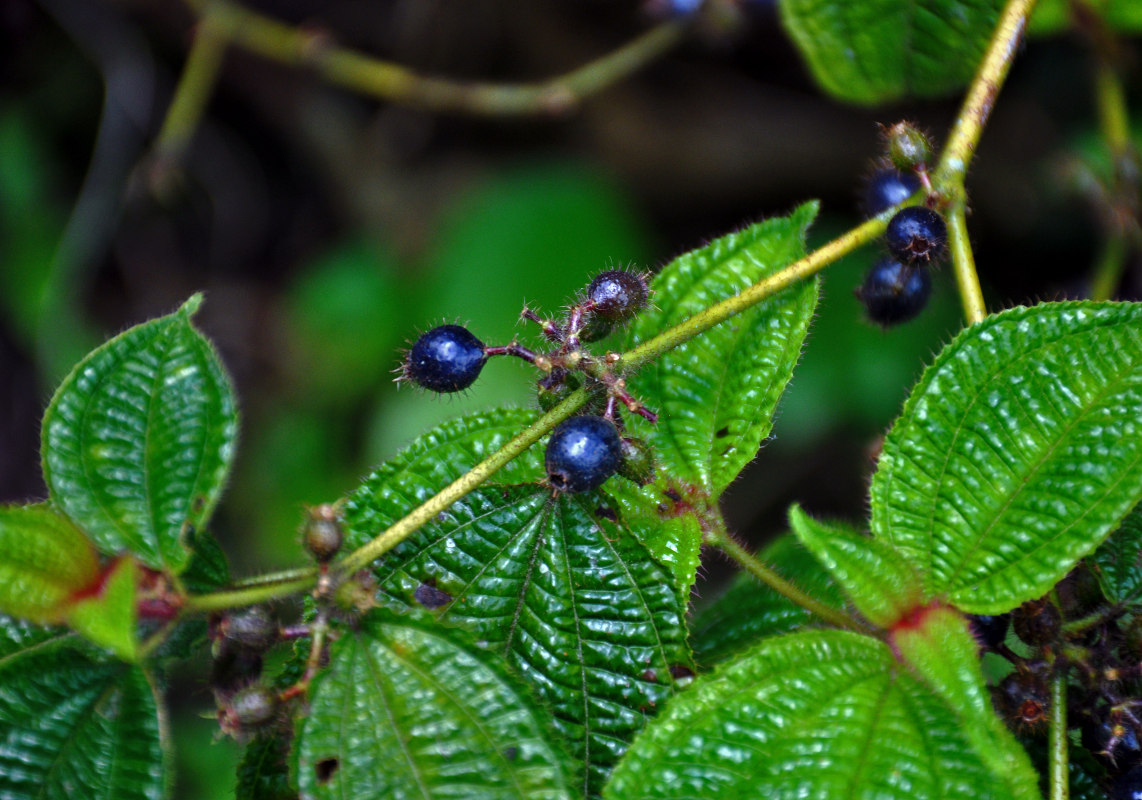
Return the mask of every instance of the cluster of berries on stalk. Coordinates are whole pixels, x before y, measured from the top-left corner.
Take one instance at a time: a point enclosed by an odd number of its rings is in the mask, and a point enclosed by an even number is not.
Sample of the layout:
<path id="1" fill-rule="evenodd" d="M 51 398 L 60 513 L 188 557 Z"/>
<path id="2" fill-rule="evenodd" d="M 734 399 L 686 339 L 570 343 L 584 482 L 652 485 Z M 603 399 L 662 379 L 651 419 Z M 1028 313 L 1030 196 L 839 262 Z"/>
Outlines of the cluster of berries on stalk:
<path id="1" fill-rule="evenodd" d="M 1077 732 L 1080 747 L 1071 757 L 1101 785 L 1111 800 L 1139 800 L 1142 796 L 1142 615 L 1122 604 L 1108 604 L 1092 568 L 1082 563 L 1048 597 L 1026 603 L 1007 615 L 971 617 L 971 625 L 982 648 L 1008 661 L 1012 670 L 991 689 L 996 710 L 1034 755 L 1037 741 L 1045 737 L 1052 714 L 1050 684 L 1058 675 L 1065 676 L 1067 683 L 1067 728 Z"/>
<path id="2" fill-rule="evenodd" d="M 599 358 L 584 346 L 600 341 L 626 324 L 648 305 L 651 293 L 646 274 L 624 269 L 609 269 L 597 275 L 560 319 L 544 318 L 528 306 L 521 311 L 521 319 L 538 324 L 551 349 L 540 353 L 513 341 L 505 346 L 487 346 L 463 325 L 447 324 L 426 331 L 409 347 L 396 378 L 436 393 L 450 393 L 465 390 L 475 382 L 490 356 L 513 356 L 534 365 L 542 373 L 537 383 L 539 405 L 548 411 L 574 391 L 585 387 L 591 394 L 588 406 L 594 413 L 567 418 L 553 430 L 544 456 L 548 483 L 556 492 L 575 493 L 596 489 L 615 473 L 645 484 L 653 475 L 653 457 L 646 442 L 626 435 L 620 407 L 656 423 L 657 415 L 628 392 L 623 375 L 615 369 L 619 358 L 611 352 Z"/>
<path id="3" fill-rule="evenodd" d="M 216 614 L 210 620 L 209 633 L 212 644 L 211 686 L 217 706 L 217 717 L 222 733 L 243 740 L 262 730 L 287 723 L 289 718 L 283 711 L 289 702 L 304 696 L 325 657 L 325 636 L 331 616 L 351 617 L 375 603 L 371 573 L 361 573 L 343 581 L 335 581 L 327 566 L 341 548 L 343 537 L 339 506 L 325 504 L 307 510 L 301 533 L 303 545 L 318 564 L 319 578 L 314 594 L 316 612 L 309 624 L 281 625 L 265 606 L 257 605 Z M 310 639 L 310 647 L 305 669 L 298 680 L 285 686 L 273 686 L 262 677 L 265 654 L 281 643 Z"/>
<path id="4" fill-rule="evenodd" d="M 865 188 L 863 200 L 864 211 L 869 218 L 908 200 L 922 188 L 927 192 L 926 205 L 908 206 L 896 213 L 889 222 L 884 236 L 890 255 L 876 262 L 855 294 L 865 307 L 868 319 L 887 328 L 911 320 L 924 309 L 931 293 L 932 283 L 929 267 L 939 262 L 946 254 L 947 228 L 943 217 L 931 207 L 938 199 L 932 192 L 927 168 L 933 154 L 926 136 L 909 123 L 901 122 L 884 129 L 887 155 L 871 176 Z"/>

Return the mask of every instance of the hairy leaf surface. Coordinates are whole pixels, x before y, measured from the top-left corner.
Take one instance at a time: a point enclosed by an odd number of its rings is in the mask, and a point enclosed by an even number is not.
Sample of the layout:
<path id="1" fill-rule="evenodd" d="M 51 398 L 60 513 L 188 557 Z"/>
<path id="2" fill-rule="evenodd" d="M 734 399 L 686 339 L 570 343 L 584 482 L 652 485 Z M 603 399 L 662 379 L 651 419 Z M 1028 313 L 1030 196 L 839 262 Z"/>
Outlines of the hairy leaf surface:
<path id="1" fill-rule="evenodd" d="M 59 622 L 65 616 L 67 603 L 73 594 L 88 587 L 99 577 L 99 566 L 96 554 L 87 538 L 67 519 L 45 505 L 0 507 L 0 611 L 37 622 Z"/>
<path id="2" fill-rule="evenodd" d="M 951 93 L 966 85 L 974 73 L 1004 4 L 1003 0 L 863 0 L 849 3 L 842 0 L 783 0 L 779 5 L 782 22 L 804 57 L 818 85 L 840 100 L 868 105 L 891 102 L 909 96 L 918 97 L 937 96 Z"/>
<path id="3" fill-rule="evenodd" d="M 190 318 L 202 301 L 197 294 L 175 313 L 132 328 L 90 353 L 61 384 L 45 416 L 43 427 L 43 469 L 52 502 L 92 537 L 100 551 L 114 555 L 128 550 L 149 567 L 181 572 L 189 562 L 194 533 L 204 525 L 219 497 L 233 455 L 237 424 L 236 408 L 229 381 L 211 345 L 191 325 Z"/>
<path id="4" fill-rule="evenodd" d="M 718 497 L 753 457 L 771 429 L 776 406 L 796 364 L 817 301 L 818 282 L 802 281 L 675 349 L 645 367 L 630 379 L 633 393 L 660 414 L 655 427 L 636 417 L 630 425 L 655 446 L 665 471 L 679 480 L 688 481 Z M 806 203 L 787 217 L 772 218 L 721 238 L 672 262 L 653 280 L 652 306 L 636 320 L 630 342 L 642 343 L 721 300 L 734 295 L 804 255 L 804 237 L 817 212 L 817 203 Z"/>
<path id="5" fill-rule="evenodd" d="M 1142 508 L 1136 507 L 1123 521 L 1119 528 L 1098 548 L 1088 562 L 1095 573 L 1105 596 L 1111 603 L 1122 603 L 1129 600 L 1135 603 L 1142 602 Z"/>
<path id="6" fill-rule="evenodd" d="M 469 628 L 496 650 L 502 652 L 554 712 L 558 728 L 582 761 L 586 785 L 597 790 L 609 769 L 650 714 L 670 696 L 673 686 L 670 667 L 688 662 L 683 621 L 684 610 L 669 571 L 653 559 L 642 545 L 607 512 L 606 499 L 598 493 L 553 498 L 549 490 L 535 486 L 483 487 L 457 503 L 388 554 L 375 567 L 384 594 L 397 603 L 433 608 L 440 618 Z M 409 506 L 411 498 L 399 498 L 397 484 L 385 496 L 389 515 Z"/>
<path id="7" fill-rule="evenodd" d="M 566 757 L 553 742 L 554 737 L 522 684 L 508 673 L 500 658 L 476 646 L 468 634 L 431 623 L 416 622 L 378 611 L 354 631 L 345 633 L 331 646 L 331 665 L 315 681 L 308 715 L 302 720 L 297 738 L 299 787 L 305 798 L 465 798 L 557 800 L 574 796 Z"/>
<path id="8" fill-rule="evenodd" d="M 75 635 L 59 629 L 37 628 L 0 616 L 0 797 L 45 800 L 73 800 L 78 797 L 124 800 L 156 800 L 164 795 L 166 786 L 161 725 L 154 691 L 142 669 L 105 658 Z"/>
<path id="9" fill-rule="evenodd" d="M 887 437 L 871 488 L 873 533 L 898 548 L 922 573 L 929 596 L 945 596 L 964 611 L 989 614 L 1007 611 L 1025 600 L 1041 596 L 1096 547 L 1142 497 L 1142 307 L 1136 304 L 1059 303 L 1008 310 L 967 329 L 948 346 L 923 376 Z"/>
<path id="10" fill-rule="evenodd" d="M 956 715 L 934 694 L 899 665 L 884 642 L 842 631 L 811 631 L 765 640 L 694 685 L 673 701 L 665 713 L 650 724 L 615 770 L 603 796 L 611 800 L 785 797 L 875 797 L 884 800 L 933 800 L 937 798 L 1012 798 L 974 752 Z"/>

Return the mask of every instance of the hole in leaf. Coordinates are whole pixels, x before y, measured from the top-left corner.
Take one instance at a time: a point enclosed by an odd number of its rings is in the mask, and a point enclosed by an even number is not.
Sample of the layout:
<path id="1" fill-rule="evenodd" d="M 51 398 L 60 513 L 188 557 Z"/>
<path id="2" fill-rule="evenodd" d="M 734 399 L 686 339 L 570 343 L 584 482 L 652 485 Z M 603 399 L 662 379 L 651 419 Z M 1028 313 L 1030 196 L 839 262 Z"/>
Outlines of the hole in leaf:
<path id="1" fill-rule="evenodd" d="M 339 760 L 336 758 L 326 758 L 317 762 L 314 767 L 316 779 L 319 785 L 323 785 L 330 780 L 339 767 Z"/>
<path id="2" fill-rule="evenodd" d="M 619 514 L 613 509 L 606 506 L 600 506 L 595 509 L 595 515 L 600 518 L 606 519 L 617 524 L 619 520 Z"/>
<path id="3" fill-rule="evenodd" d="M 715 432 L 715 437 L 719 438 L 723 437 L 728 436 L 730 432 L 728 427 L 723 427 Z"/>

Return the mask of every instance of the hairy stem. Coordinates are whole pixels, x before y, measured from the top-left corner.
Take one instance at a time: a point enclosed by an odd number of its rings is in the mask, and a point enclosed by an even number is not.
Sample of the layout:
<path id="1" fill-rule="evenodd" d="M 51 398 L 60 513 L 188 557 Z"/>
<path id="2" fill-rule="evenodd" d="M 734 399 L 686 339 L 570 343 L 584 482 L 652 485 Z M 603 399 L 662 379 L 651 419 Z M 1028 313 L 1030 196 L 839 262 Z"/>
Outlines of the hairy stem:
<path id="1" fill-rule="evenodd" d="M 962 202 L 952 206 L 947 215 L 950 247 L 954 273 L 963 308 L 965 319 L 969 325 L 982 321 L 986 317 L 987 313 L 967 229 L 964 208 Z"/>
<path id="2" fill-rule="evenodd" d="M 243 607 L 282 598 L 311 589 L 317 583 L 317 576 L 315 572 L 303 576 L 274 582 L 261 582 L 202 595 L 188 597 L 184 606 L 185 611 L 202 613 Z"/>
<path id="3" fill-rule="evenodd" d="M 1066 671 L 1057 664 L 1050 685 L 1051 697 L 1051 708 L 1048 735 L 1050 800 L 1068 800 L 1069 792 L 1068 749 L 1066 693 Z"/>
<path id="4" fill-rule="evenodd" d="M 933 176 L 936 186 L 962 188 L 963 181 L 981 135 L 1023 36 L 1027 21 L 1037 0 L 1010 0 L 1002 13 L 983 60 L 973 80 Z"/>
<path id="5" fill-rule="evenodd" d="M 662 23 L 609 54 L 565 74 L 541 82 L 529 83 L 500 83 L 455 81 L 421 75 L 403 66 L 336 45 L 327 35 L 294 27 L 225 0 L 185 0 L 202 19 L 211 18 L 223 28 L 231 43 L 269 59 L 292 66 L 311 68 L 326 81 L 361 94 L 437 112 L 454 112 L 478 115 L 523 115 L 565 112 L 574 108 L 581 100 L 625 78 L 657 59 L 681 41 L 687 29 L 684 22 Z"/>
<path id="6" fill-rule="evenodd" d="M 861 626 L 851 617 L 842 611 L 825 605 L 790 582 L 762 562 L 725 532 L 707 531 L 705 538 L 708 544 L 718 548 L 759 581 L 787 599 L 829 623 L 838 627 L 853 630 L 862 630 Z"/>

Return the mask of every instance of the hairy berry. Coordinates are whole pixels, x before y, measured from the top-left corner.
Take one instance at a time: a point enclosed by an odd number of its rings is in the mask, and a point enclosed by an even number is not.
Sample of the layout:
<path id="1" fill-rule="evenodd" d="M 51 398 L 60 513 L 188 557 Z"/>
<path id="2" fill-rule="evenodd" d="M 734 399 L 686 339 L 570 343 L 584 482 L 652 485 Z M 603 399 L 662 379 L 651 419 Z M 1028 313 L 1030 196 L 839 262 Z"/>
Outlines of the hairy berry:
<path id="1" fill-rule="evenodd" d="M 1021 641 L 1032 646 L 1043 646 L 1053 643 L 1060 633 L 1062 621 L 1059 609 L 1049 601 L 1043 600 L 1027 601 L 1012 613 L 1013 629 Z"/>
<path id="2" fill-rule="evenodd" d="M 1018 670 L 1003 679 L 995 689 L 993 695 L 997 709 L 1008 721 L 1014 729 L 1025 731 L 1041 731 L 1046 725 L 1050 706 L 1049 693 L 1046 683 L 1042 676 L 1032 671 Z"/>
<path id="3" fill-rule="evenodd" d="M 618 468 L 622 450 L 619 432 L 612 422 L 600 416 L 578 416 L 567 419 L 555 428 L 548 443 L 545 456 L 545 467 L 550 485 L 558 491 L 573 493 L 587 491 L 601 486 Z"/>
<path id="4" fill-rule="evenodd" d="M 640 485 L 644 485 L 654 480 L 655 470 L 655 454 L 649 443 L 642 439 L 623 436 L 621 440 L 621 453 L 620 462 L 617 470 L 620 475 Z"/>
<path id="5" fill-rule="evenodd" d="M 945 255 L 947 239 L 947 229 L 945 221 L 939 213 L 923 206 L 910 206 L 896 213 L 888 223 L 885 234 L 885 239 L 889 250 L 896 259 L 906 264 L 922 266 L 934 261 L 938 261 Z"/>
<path id="6" fill-rule="evenodd" d="M 592 313 L 607 320 L 616 321 L 629 319 L 646 307 L 649 297 L 649 288 L 643 276 L 639 274 L 622 270 L 607 270 L 596 276 L 587 287 L 586 294 L 587 301 L 592 304 L 591 309 Z"/>
<path id="7" fill-rule="evenodd" d="M 226 645 L 256 653 L 266 652 L 278 639 L 279 629 L 277 624 L 266 609 L 261 606 L 253 606 L 243 612 L 225 617 L 220 622 L 218 628 L 223 641 Z"/>
<path id="8" fill-rule="evenodd" d="M 430 330 L 418 338 L 410 350 L 403 366 L 403 377 L 422 387 L 440 393 L 448 393 L 460 391 L 472 385 L 479 375 L 487 359 L 484 344 L 465 328 L 459 325 L 447 324 Z"/>
<path id="9" fill-rule="evenodd" d="M 888 159 L 899 169 L 904 171 L 925 167 L 930 163 L 932 156 L 931 146 L 926 135 L 909 122 L 899 122 L 885 129 L 884 133 L 887 145 Z"/>
<path id="10" fill-rule="evenodd" d="M 909 267 L 891 259 L 883 259 L 873 266 L 861 287 L 856 290 L 855 294 L 865 307 L 868 318 L 873 322 L 887 327 L 913 319 L 924 309 L 931 293 L 931 278 L 927 270 L 921 267 Z"/>
<path id="11" fill-rule="evenodd" d="M 255 685 L 239 691 L 219 711 L 219 722 L 224 732 L 237 736 L 261 727 L 273 720 L 278 712 L 280 702 L 278 694 L 265 686 Z"/>
<path id="12" fill-rule="evenodd" d="M 972 630 L 980 644 L 989 649 L 994 649 L 1004 642 L 1010 623 L 1010 614 L 1002 614 L 998 615 L 970 615 L 969 619 Z"/>
<path id="13" fill-rule="evenodd" d="M 343 534 L 338 511 L 334 505 L 324 504 L 309 510 L 303 528 L 303 541 L 305 547 L 320 564 L 328 563 L 336 554 L 343 544 Z"/>
<path id="14" fill-rule="evenodd" d="M 883 211 L 907 200 L 920 188 L 920 179 L 913 174 L 904 173 L 894 169 L 881 169 L 873 173 L 868 180 L 864 189 L 862 206 L 865 214 L 870 217 L 875 216 Z"/>

